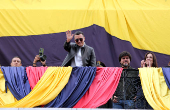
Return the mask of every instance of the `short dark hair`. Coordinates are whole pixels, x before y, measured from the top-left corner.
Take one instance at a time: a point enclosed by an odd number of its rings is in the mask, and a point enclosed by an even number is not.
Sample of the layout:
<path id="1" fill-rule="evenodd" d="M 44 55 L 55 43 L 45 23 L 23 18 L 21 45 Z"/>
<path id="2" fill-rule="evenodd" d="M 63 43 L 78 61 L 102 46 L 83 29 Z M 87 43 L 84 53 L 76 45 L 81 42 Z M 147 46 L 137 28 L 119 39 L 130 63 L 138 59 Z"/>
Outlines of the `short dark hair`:
<path id="1" fill-rule="evenodd" d="M 84 37 L 84 33 L 81 31 L 77 31 L 73 34 L 76 35 L 80 35 L 81 33 Z"/>
<path id="2" fill-rule="evenodd" d="M 15 56 L 11 59 L 15 58 L 19 58 L 20 60 L 22 59 L 18 56 Z M 12 63 L 12 60 L 11 61 Z"/>
<path id="3" fill-rule="evenodd" d="M 125 51 L 124 51 L 120 53 L 119 56 L 119 62 L 120 62 L 122 57 L 127 56 L 129 56 L 131 62 L 131 54 L 129 52 Z"/>

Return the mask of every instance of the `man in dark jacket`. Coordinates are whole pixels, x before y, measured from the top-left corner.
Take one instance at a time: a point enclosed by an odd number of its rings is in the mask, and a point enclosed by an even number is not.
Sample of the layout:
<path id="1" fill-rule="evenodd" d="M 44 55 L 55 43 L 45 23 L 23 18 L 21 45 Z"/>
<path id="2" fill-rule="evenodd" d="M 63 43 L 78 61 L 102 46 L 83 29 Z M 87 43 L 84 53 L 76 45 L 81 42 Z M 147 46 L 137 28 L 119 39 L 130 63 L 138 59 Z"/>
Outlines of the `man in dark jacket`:
<path id="1" fill-rule="evenodd" d="M 136 79 L 138 76 L 138 71 L 137 71 L 133 68 L 130 66 L 131 56 L 129 52 L 125 51 L 121 52 L 123 53 L 120 53 L 119 57 L 119 61 L 121 65 L 121 66 L 123 69 L 119 83 L 117 88 L 112 98 L 113 104 L 113 108 L 122 109 L 133 109 L 134 107 L 134 99 L 136 95 L 136 85 L 137 85 L 136 83 L 137 79 Z"/>
<path id="2" fill-rule="evenodd" d="M 75 34 L 72 34 L 71 31 L 68 30 L 66 33 L 67 40 L 66 41 L 64 44 L 64 48 L 68 53 L 66 57 L 61 66 L 73 66 L 71 67 L 80 66 L 91 66 L 95 67 L 96 65 L 96 58 L 95 53 L 93 48 L 85 44 L 85 38 L 83 32 L 79 31 L 75 32 Z M 74 36 L 75 43 L 70 42 L 73 37 Z"/>

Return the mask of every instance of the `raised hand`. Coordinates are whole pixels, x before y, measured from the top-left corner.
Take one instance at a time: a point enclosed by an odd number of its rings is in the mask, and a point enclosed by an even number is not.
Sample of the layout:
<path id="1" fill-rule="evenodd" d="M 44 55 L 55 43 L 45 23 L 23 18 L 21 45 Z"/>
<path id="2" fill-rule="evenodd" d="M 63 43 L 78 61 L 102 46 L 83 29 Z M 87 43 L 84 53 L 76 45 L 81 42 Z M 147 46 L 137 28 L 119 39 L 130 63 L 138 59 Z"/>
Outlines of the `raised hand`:
<path id="1" fill-rule="evenodd" d="M 151 67 L 151 61 L 149 60 L 146 61 L 147 67 Z"/>
<path id="2" fill-rule="evenodd" d="M 40 59 L 39 55 L 36 55 L 34 59 L 33 63 L 35 63 L 40 60 Z"/>
<path id="3" fill-rule="evenodd" d="M 41 61 L 40 59 L 41 64 L 45 67 L 46 65 L 46 59 L 45 61 Z"/>
<path id="4" fill-rule="evenodd" d="M 145 61 L 143 59 L 141 62 L 141 67 L 145 67 Z"/>
<path id="5" fill-rule="evenodd" d="M 70 42 L 74 35 L 75 34 L 71 34 L 73 33 L 69 30 L 66 32 L 67 42 Z"/>

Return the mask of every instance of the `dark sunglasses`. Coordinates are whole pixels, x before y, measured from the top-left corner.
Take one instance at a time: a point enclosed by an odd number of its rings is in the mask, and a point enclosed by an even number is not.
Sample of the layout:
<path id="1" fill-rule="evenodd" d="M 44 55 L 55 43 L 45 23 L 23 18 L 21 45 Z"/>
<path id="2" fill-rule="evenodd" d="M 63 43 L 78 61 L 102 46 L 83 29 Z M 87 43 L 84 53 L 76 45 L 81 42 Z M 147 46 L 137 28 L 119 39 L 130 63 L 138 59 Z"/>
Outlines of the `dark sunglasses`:
<path id="1" fill-rule="evenodd" d="M 75 39 L 76 43 L 77 42 L 80 40 L 82 43 L 83 39 L 84 38 L 78 38 L 80 39 Z"/>

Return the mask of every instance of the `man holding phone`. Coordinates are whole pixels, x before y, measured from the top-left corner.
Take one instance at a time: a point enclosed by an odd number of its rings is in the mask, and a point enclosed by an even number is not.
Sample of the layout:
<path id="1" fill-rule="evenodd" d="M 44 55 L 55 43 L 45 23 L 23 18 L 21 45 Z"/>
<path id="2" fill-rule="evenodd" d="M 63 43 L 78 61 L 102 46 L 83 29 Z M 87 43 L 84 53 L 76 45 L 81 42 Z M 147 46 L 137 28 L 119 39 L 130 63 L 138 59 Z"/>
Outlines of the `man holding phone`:
<path id="1" fill-rule="evenodd" d="M 46 64 L 46 60 L 44 61 L 42 61 L 39 55 L 36 55 L 33 62 L 33 67 L 34 67 L 38 66 L 36 64 L 39 60 L 41 62 L 42 66 L 46 67 L 47 65 Z"/>

